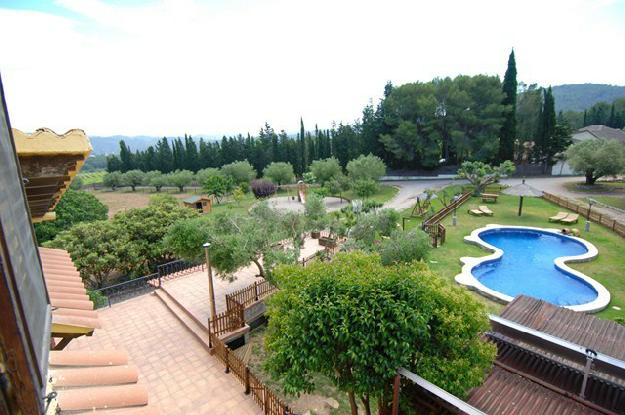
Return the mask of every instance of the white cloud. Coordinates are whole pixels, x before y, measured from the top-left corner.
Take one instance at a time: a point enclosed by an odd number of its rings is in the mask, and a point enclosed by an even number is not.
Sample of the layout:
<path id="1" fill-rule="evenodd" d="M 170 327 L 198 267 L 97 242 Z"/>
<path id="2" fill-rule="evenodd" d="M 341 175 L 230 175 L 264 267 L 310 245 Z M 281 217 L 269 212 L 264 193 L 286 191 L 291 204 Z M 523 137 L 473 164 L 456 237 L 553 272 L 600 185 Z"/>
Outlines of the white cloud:
<path id="1" fill-rule="evenodd" d="M 372 98 L 378 98 L 387 79 L 397 84 L 440 76 L 482 73 L 503 75 L 510 46 L 516 49 L 519 80 L 549 84 L 589 82 L 625 84 L 625 57 L 616 47 L 625 41 L 622 3 L 604 0 L 544 1 L 393 1 L 376 2 L 351 0 L 283 1 L 222 1 L 206 2 L 165 0 L 141 6 L 112 6 L 100 0 L 59 0 L 57 4 L 72 12 L 65 17 L 34 11 L 0 9 L 0 63 L 13 125 L 27 131 L 44 125 L 60 131 L 74 127 L 84 128 L 90 135 L 121 134 L 179 135 L 183 134 L 256 132 L 266 120 L 279 129 L 296 130 L 301 115 L 311 128 L 314 122 L 325 128 L 333 121 L 350 121 L 360 116 L 361 108 Z"/>

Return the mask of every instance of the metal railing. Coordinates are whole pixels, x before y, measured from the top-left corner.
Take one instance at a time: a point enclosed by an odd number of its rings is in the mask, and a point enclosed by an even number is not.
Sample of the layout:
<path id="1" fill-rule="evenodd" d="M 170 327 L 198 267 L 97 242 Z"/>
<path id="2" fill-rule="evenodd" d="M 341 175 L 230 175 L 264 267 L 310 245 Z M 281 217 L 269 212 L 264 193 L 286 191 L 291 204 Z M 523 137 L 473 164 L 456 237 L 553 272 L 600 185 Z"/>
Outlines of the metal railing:
<path id="1" fill-rule="evenodd" d="M 133 279 L 92 291 L 91 297 L 94 304 L 94 308 L 100 308 L 108 305 L 109 307 L 113 304 L 130 298 L 150 292 L 161 286 L 161 279 L 159 274 L 156 273 Z"/>
<path id="2" fill-rule="evenodd" d="M 161 287 L 162 279 L 169 279 L 184 275 L 194 271 L 204 269 L 204 264 L 197 264 L 182 260 L 176 260 L 157 266 L 157 272 L 137 278 L 127 280 L 113 285 L 90 291 L 90 295 L 96 309 L 111 305 L 118 302 L 151 292 L 155 289 Z"/>

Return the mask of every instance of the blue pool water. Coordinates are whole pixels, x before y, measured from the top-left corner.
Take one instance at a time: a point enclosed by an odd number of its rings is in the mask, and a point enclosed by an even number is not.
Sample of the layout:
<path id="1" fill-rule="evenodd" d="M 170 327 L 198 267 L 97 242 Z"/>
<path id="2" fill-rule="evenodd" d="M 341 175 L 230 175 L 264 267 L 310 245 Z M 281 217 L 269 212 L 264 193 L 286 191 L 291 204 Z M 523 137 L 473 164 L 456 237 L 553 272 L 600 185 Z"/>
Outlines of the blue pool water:
<path id="1" fill-rule="evenodd" d="M 554 260 L 559 257 L 580 255 L 587 252 L 586 247 L 577 241 L 560 235 L 526 229 L 518 229 L 504 228 L 484 231 L 479 234 L 480 238 L 491 245 L 503 250 L 503 256 L 497 260 L 481 263 L 472 269 L 473 275 L 484 285 L 489 288 L 513 297 L 522 294 L 545 300 L 554 304 L 563 306 L 576 305 L 590 302 L 596 299 L 598 294 L 591 286 L 582 280 L 555 267 Z"/>

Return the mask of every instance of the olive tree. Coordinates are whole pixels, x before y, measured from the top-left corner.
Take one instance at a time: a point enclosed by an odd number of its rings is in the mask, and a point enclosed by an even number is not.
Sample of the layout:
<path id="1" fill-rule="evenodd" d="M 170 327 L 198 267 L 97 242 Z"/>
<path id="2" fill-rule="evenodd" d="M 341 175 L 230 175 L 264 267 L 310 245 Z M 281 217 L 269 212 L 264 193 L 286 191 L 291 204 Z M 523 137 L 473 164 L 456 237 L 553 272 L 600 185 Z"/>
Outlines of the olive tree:
<path id="1" fill-rule="evenodd" d="M 122 185 L 130 186 L 133 192 L 135 191 L 137 186 L 144 184 L 145 178 L 145 174 L 143 171 L 135 169 L 136 170 L 130 170 L 122 174 Z"/>
<path id="2" fill-rule="evenodd" d="M 293 182 L 295 178 L 293 167 L 290 163 L 284 162 L 271 162 L 263 171 L 263 175 L 270 180 L 279 186 L 283 184 L 288 184 Z"/>
<path id="3" fill-rule="evenodd" d="M 481 194 L 489 184 L 495 183 L 502 177 L 514 173 L 515 169 L 514 163 L 508 160 L 497 166 L 493 166 L 479 161 L 471 162 L 463 162 L 457 173 L 459 178 L 468 180 L 474 189 L 474 194 Z"/>
<path id="4" fill-rule="evenodd" d="M 248 184 L 257 176 L 256 171 L 250 163 L 246 160 L 242 161 L 238 161 L 225 165 L 221 167 L 221 171 L 227 176 L 231 177 L 235 184 L 238 185 L 245 183 Z"/>
<path id="5" fill-rule="evenodd" d="M 104 175 L 103 180 L 103 184 L 108 187 L 110 187 L 114 191 L 118 187 L 122 186 L 122 173 L 118 171 L 114 171 Z"/>
<path id="6" fill-rule="evenodd" d="M 310 167 L 310 171 L 315 178 L 316 182 L 323 186 L 327 182 L 342 174 L 341 169 L 339 162 L 336 158 L 332 157 L 327 159 L 315 160 L 313 161 Z"/>
<path id="7" fill-rule="evenodd" d="M 223 278 L 231 278 L 237 270 L 253 263 L 257 266 L 260 276 L 270 279 L 272 266 L 283 260 L 297 259 L 299 251 L 295 246 L 296 254 L 278 255 L 279 252 L 288 254 L 291 250 L 275 244 L 290 236 L 291 231 L 285 227 L 290 224 L 281 220 L 281 216 L 278 212 L 270 209 L 266 203 L 260 203 L 253 208 L 248 215 L 228 212 L 217 213 L 206 220 L 196 220 L 179 222 L 170 228 L 165 238 L 168 249 L 172 250 L 177 256 L 192 260 L 201 257 L 202 242 L 210 242 L 211 263 Z M 271 257 L 273 261 L 263 262 L 265 257 Z"/>
<path id="8" fill-rule="evenodd" d="M 378 157 L 370 154 L 368 155 L 360 155 L 359 157 L 348 162 L 346 169 L 350 178 L 355 181 L 358 180 L 372 180 L 377 181 L 386 173 L 386 164 Z"/>
<path id="9" fill-rule="evenodd" d="M 566 154 L 568 162 L 574 170 L 585 175 L 586 184 L 593 185 L 600 177 L 611 175 L 616 175 L 625 172 L 625 146 L 616 140 L 596 139 L 590 139 L 574 144 L 567 149 Z"/>
<path id="10" fill-rule="evenodd" d="M 353 415 L 358 413 L 357 398 L 361 400 L 366 412 L 370 414 L 370 398 L 376 397 L 380 414 L 387 411 L 392 395 L 392 382 L 398 367 L 405 367 L 454 394 L 465 396 L 468 390 L 482 382 L 495 357 L 496 347 L 479 336 L 490 327 L 484 306 L 463 289 L 432 273 L 423 262 L 383 267 L 378 256 L 354 252 L 337 255 L 332 262 L 315 262 L 307 267 L 279 266 L 274 272 L 274 281 L 280 289 L 268 301 L 269 322 L 266 344 L 269 355 L 266 365 L 271 374 L 281 382 L 287 394 L 310 392 L 315 388 L 315 374 L 320 373 L 327 376 L 339 390 L 347 393 Z"/>
<path id="11" fill-rule="evenodd" d="M 177 187 L 181 193 L 184 191 L 184 187 L 190 185 L 194 178 L 194 173 L 188 170 L 177 170 L 167 175 L 168 184 Z"/>

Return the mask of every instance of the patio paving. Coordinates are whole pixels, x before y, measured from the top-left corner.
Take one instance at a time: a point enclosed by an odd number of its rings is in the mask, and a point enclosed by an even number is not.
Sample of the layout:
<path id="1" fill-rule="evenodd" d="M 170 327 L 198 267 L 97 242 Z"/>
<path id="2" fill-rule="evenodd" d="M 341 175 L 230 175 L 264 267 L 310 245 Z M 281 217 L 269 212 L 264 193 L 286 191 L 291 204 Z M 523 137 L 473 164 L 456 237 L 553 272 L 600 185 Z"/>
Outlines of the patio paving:
<path id="1" fill-rule="evenodd" d="M 171 280 L 162 282 L 164 289 L 172 296 L 199 321 L 206 327 L 208 327 L 208 318 L 210 314 L 209 294 L 208 285 L 208 278 L 206 270 L 196 272 Z M 257 281 L 262 281 L 262 279 L 256 277 L 258 269 L 255 265 L 251 265 L 236 272 L 236 279 L 232 282 L 213 274 L 213 281 L 215 297 L 216 311 L 219 313 L 226 310 L 225 294 L 247 287 Z M 300 253 L 300 260 L 313 254 L 318 251 L 323 249 L 318 243 L 317 239 L 306 239 L 305 244 Z"/>
<path id="2" fill-rule="evenodd" d="M 249 395 L 245 395 L 241 385 L 232 374 L 225 374 L 223 365 L 215 357 L 211 356 L 162 303 L 152 293 L 97 311 L 103 328 L 95 331 L 93 337 L 82 337 L 71 342 L 66 350 L 98 350 L 123 349 L 128 353 L 132 362 L 139 368 L 140 374 L 139 382 L 148 387 L 150 404 L 159 406 L 161 414 L 176 415 L 197 415 L 204 414 L 227 415 L 235 414 L 252 415 L 263 413 Z"/>

